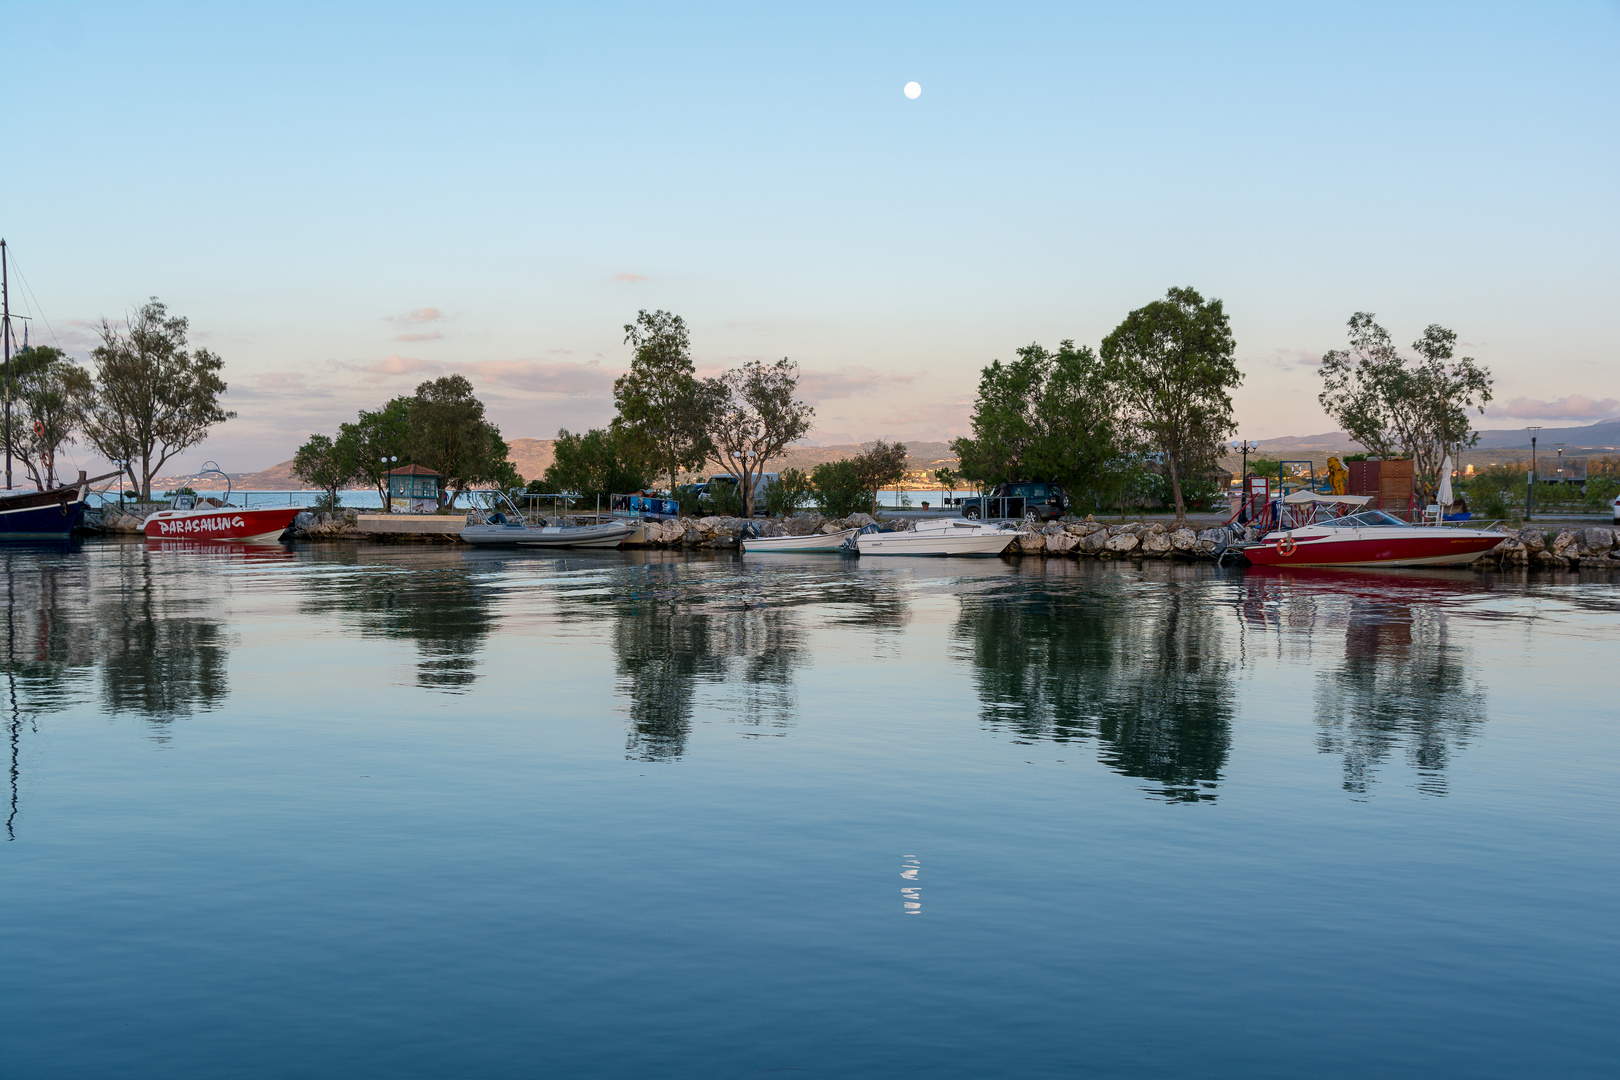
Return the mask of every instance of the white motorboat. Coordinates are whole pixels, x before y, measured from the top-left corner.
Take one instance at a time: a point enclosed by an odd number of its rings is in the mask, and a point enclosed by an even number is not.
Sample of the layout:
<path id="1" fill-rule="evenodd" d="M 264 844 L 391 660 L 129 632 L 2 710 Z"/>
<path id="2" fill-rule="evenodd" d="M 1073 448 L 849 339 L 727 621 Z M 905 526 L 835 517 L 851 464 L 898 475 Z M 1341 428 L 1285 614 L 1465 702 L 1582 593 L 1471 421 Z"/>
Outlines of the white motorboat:
<path id="1" fill-rule="evenodd" d="M 941 518 L 919 521 L 913 529 L 897 532 L 862 532 L 853 539 L 861 556 L 998 556 L 1018 537 L 1017 529 L 1008 524 L 991 524 L 954 518 Z"/>
<path id="2" fill-rule="evenodd" d="M 612 521 L 599 524 L 579 526 L 531 526 L 520 520 L 514 522 L 505 520 L 503 515 L 494 514 L 488 523 L 469 525 L 459 534 L 464 542 L 481 546 L 510 546 L 556 548 L 617 548 L 634 529 L 631 524 L 621 521 Z"/>
<path id="3" fill-rule="evenodd" d="M 815 553 L 830 554 L 837 553 L 846 547 L 848 538 L 856 533 L 856 529 L 851 528 L 830 533 L 816 533 L 798 536 L 744 538 L 741 542 L 744 553 Z"/>

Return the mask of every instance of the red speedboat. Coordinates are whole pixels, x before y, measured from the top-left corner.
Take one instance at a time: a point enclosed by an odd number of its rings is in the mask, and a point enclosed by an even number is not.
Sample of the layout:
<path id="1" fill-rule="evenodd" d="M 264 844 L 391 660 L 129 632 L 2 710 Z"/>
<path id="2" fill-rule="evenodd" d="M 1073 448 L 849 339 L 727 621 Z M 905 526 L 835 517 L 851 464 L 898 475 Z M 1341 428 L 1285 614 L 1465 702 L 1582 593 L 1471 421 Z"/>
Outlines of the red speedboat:
<path id="1" fill-rule="evenodd" d="M 1496 547 L 1509 537 L 1501 533 L 1439 525 L 1412 525 L 1378 509 L 1364 511 L 1267 533 L 1259 542 L 1243 546 L 1239 552 L 1253 564 L 1267 566 L 1408 567 L 1468 564 Z"/>
<path id="2" fill-rule="evenodd" d="M 299 506 L 252 508 L 230 506 L 231 487 L 229 477 L 212 462 L 207 462 L 200 473 L 180 489 L 171 501 L 171 508 L 152 513 L 143 522 L 144 535 L 154 539 L 225 540 L 243 542 L 274 542 L 285 532 L 299 513 L 308 508 Z M 215 474 L 225 479 L 225 493 L 222 500 L 200 498 L 191 486 L 199 476 Z"/>

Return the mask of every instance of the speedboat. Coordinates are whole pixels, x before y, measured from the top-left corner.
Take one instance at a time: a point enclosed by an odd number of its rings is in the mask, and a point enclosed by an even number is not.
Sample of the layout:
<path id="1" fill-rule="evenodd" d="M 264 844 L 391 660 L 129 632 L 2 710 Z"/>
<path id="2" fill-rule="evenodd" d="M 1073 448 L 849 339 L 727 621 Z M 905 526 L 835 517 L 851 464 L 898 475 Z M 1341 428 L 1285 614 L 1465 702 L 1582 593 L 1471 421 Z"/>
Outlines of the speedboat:
<path id="1" fill-rule="evenodd" d="M 197 540 L 224 540 L 254 543 L 277 541 L 299 514 L 308 508 L 301 506 L 285 506 L 253 508 L 231 506 L 231 479 L 212 462 L 206 462 L 203 469 L 173 495 L 169 509 L 155 511 L 144 519 L 142 529 L 145 536 L 152 539 L 179 538 Z M 219 500 L 198 496 L 192 484 L 201 477 L 214 473 L 226 480 L 224 497 Z"/>
<path id="2" fill-rule="evenodd" d="M 1502 533 L 1437 525 L 1413 525 L 1378 509 L 1364 511 L 1267 533 L 1261 540 L 1237 549 L 1250 563 L 1263 566 L 1394 567 L 1461 565 L 1473 562 L 1508 538 Z"/>
<path id="3" fill-rule="evenodd" d="M 1018 531 L 1009 525 L 985 523 L 960 519 L 940 518 L 921 521 L 911 530 L 892 532 L 860 532 L 853 539 L 861 556 L 998 556 L 1018 537 Z"/>
<path id="4" fill-rule="evenodd" d="M 856 529 L 851 528 L 828 533 L 816 533 L 799 536 L 767 537 L 745 537 L 740 541 L 744 553 L 837 553 L 846 547 L 848 539 L 856 533 Z"/>
<path id="5" fill-rule="evenodd" d="M 487 522 L 467 525 L 460 534 L 462 541 L 479 546 L 508 546 L 558 548 L 617 548 L 633 530 L 632 525 L 621 520 L 582 526 L 557 526 L 529 525 L 520 518 L 515 521 L 506 519 L 502 513 L 489 514 Z"/>

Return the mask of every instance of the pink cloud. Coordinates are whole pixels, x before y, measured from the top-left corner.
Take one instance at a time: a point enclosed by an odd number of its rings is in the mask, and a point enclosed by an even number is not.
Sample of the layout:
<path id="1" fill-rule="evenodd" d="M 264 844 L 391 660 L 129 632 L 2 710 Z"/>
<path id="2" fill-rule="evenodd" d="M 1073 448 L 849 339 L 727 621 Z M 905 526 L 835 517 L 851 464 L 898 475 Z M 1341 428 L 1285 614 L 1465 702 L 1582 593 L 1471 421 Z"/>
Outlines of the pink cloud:
<path id="1" fill-rule="evenodd" d="M 1596 400 L 1581 394 L 1572 394 L 1557 400 L 1542 400 L 1520 397 L 1499 405 L 1487 406 L 1486 416 L 1533 419 L 1582 419 L 1597 420 L 1609 418 L 1620 412 L 1620 400 L 1609 398 Z"/>
<path id="2" fill-rule="evenodd" d="M 439 309 L 432 307 L 423 307 L 409 311 L 401 315 L 385 317 L 385 321 L 404 324 L 419 324 L 443 320 L 445 316 Z"/>
<path id="3" fill-rule="evenodd" d="M 598 365 L 567 362 L 544 363 L 530 360 L 492 360 L 465 365 L 465 370 L 476 373 L 484 383 L 500 385 L 515 391 L 571 397 L 601 396 L 610 393 L 616 373 L 605 370 Z"/>
<path id="4" fill-rule="evenodd" d="M 442 369 L 440 364 L 418 358 L 404 357 L 395 354 L 373 364 L 361 366 L 359 370 L 375 376 L 395 376 L 437 372 Z"/>
<path id="5" fill-rule="evenodd" d="M 638 274 L 627 272 L 622 272 L 614 275 L 612 281 L 622 283 L 635 283 L 648 281 L 650 279 Z"/>
<path id="6" fill-rule="evenodd" d="M 800 394 L 811 403 L 827 400 L 856 397 L 880 393 L 910 386 L 918 376 L 913 374 L 881 373 L 865 367 L 853 366 L 830 372 L 802 371 L 799 385 Z"/>

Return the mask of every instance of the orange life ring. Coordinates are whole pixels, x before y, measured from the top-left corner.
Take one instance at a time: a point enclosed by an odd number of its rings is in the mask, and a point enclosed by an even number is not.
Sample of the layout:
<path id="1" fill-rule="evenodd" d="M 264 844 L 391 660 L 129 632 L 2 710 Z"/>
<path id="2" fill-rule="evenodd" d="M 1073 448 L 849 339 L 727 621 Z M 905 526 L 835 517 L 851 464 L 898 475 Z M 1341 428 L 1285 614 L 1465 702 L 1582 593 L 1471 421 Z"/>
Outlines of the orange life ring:
<path id="1" fill-rule="evenodd" d="M 43 437 L 45 434 L 45 427 L 41 421 L 36 420 L 33 424 L 33 431 L 36 437 Z"/>
<path id="2" fill-rule="evenodd" d="M 1291 556 L 1296 548 L 1296 543 L 1292 535 L 1288 535 L 1279 540 L 1277 548 L 1279 555 L 1286 557 Z"/>

